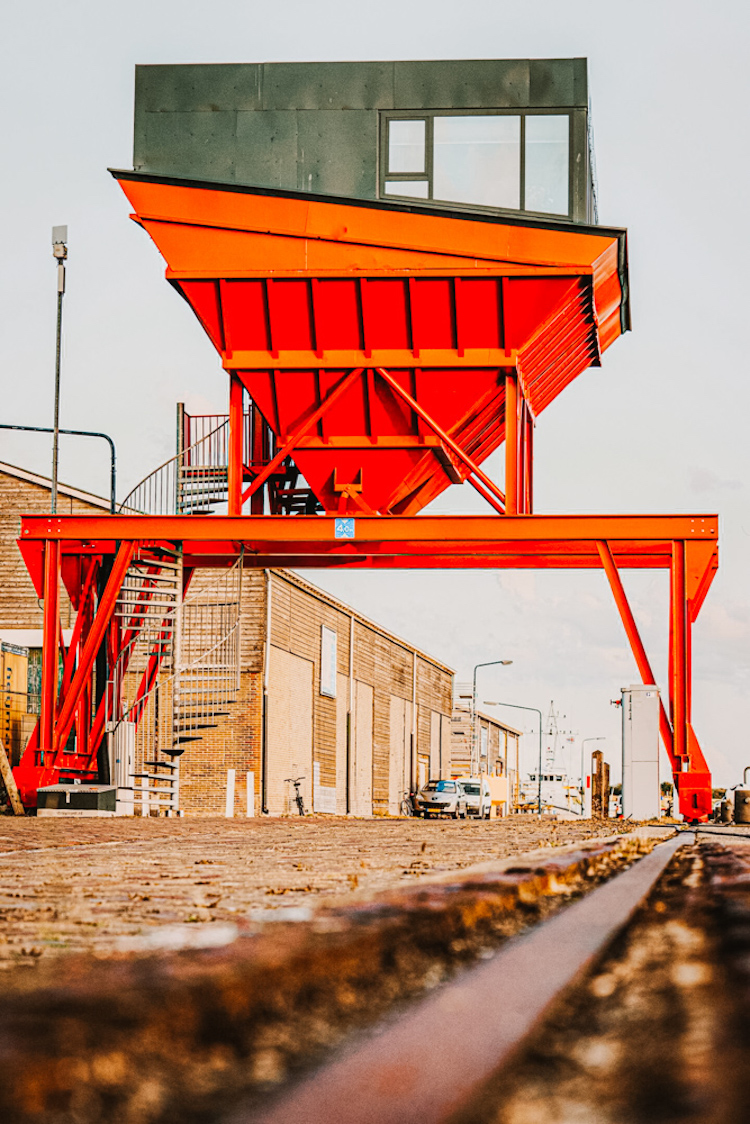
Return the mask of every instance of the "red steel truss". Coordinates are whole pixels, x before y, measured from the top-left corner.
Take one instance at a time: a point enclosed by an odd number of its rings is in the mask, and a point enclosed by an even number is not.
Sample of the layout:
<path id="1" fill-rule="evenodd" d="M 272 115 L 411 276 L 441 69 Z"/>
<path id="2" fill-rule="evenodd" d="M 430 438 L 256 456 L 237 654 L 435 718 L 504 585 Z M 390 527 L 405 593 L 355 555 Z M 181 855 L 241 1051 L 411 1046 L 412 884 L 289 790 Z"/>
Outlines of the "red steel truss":
<path id="1" fill-rule="evenodd" d="M 627 328 L 625 234 L 593 227 L 437 213 L 391 204 L 368 204 L 256 189 L 238 189 L 117 173 L 137 215 L 168 261 L 167 277 L 188 301 L 215 345 L 230 378 L 226 515 L 24 516 L 19 544 L 45 610 L 41 721 L 15 773 L 23 800 L 33 806 L 37 787 L 69 774 L 93 779 L 107 723 L 118 719 L 118 703 L 94 671 L 103 654 L 111 666 L 130 644 L 113 609 L 135 550 L 142 563 L 181 548 L 185 583 L 196 568 L 231 566 L 242 550 L 246 567 L 515 568 L 605 569 L 642 681 L 655 680 L 620 578 L 623 568 L 670 570 L 668 707 L 662 702 L 660 732 L 674 772 L 682 814 L 704 820 L 711 810 L 711 779 L 691 723 L 691 631 L 717 567 L 718 518 L 714 515 L 554 516 L 533 514 L 533 430 L 541 411 Z M 302 474 L 326 515 L 265 515 L 267 491 L 290 463 Z M 469 482 L 493 509 L 487 516 L 434 516 L 417 513 L 451 483 Z M 64 648 L 59 617 L 59 581 L 63 582 L 78 613 L 71 644 Z M 505 442 L 505 479 L 503 490 L 480 468 L 483 459 Z M 144 698 L 159 672 L 161 652 L 157 641 L 138 689 Z M 249 449 L 244 420 L 247 397 L 257 421 Z M 63 671 L 59 692 L 56 671 L 61 650 Z"/>

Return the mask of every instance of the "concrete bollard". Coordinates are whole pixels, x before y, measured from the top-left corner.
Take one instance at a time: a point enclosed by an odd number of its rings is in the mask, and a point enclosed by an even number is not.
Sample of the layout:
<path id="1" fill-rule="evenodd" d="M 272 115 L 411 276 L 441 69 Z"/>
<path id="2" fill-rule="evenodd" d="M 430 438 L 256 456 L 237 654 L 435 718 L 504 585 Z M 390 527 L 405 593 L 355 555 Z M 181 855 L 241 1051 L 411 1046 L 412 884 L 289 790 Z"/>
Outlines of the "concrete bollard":
<path id="1" fill-rule="evenodd" d="M 235 781 L 236 773 L 235 769 L 227 769 L 227 775 L 226 798 L 226 805 L 225 814 L 226 818 L 233 818 L 234 814 L 235 794 Z"/>
<path id="2" fill-rule="evenodd" d="M 255 813 L 255 798 L 254 775 L 253 771 L 246 772 L 246 784 L 247 806 L 246 813 L 247 817 L 254 817 Z"/>

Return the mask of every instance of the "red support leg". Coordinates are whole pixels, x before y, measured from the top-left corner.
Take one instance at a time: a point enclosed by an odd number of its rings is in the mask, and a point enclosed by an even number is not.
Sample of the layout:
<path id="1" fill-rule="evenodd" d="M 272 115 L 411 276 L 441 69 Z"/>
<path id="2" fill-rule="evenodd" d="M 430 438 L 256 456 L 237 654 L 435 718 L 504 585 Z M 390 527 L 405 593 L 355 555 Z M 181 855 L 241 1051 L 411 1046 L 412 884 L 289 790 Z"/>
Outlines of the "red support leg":
<path id="1" fill-rule="evenodd" d="M 229 416 L 228 481 L 228 515 L 238 515 L 242 514 L 242 492 L 244 453 L 243 394 L 243 385 L 236 375 L 230 375 Z"/>
<path id="2" fill-rule="evenodd" d="M 266 422 L 255 404 L 251 402 L 251 417 L 252 421 L 251 434 L 251 458 L 253 465 L 259 465 L 270 458 L 270 453 L 266 446 Z M 262 489 L 253 494 L 250 501 L 252 515 L 262 515 L 264 511 L 264 495 Z"/>
<path id="3" fill-rule="evenodd" d="M 684 542 L 678 541 L 673 543 L 672 556 L 670 598 L 670 631 L 671 635 L 670 682 L 670 694 L 672 705 L 674 736 L 674 751 L 675 759 L 685 764 L 684 760 L 687 756 L 687 726 L 689 721 L 687 691 L 687 609 L 685 587 L 685 551 Z"/>
<path id="4" fill-rule="evenodd" d="M 514 515 L 518 513 L 518 399 L 517 376 L 511 373 L 507 373 L 505 381 L 505 510 L 507 515 Z"/>
<path id="5" fill-rule="evenodd" d="M 526 428 L 525 445 L 526 467 L 526 485 L 525 512 L 530 515 L 533 511 L 533 443 L 534 421 L 530 410 L 527 403 L 526 408 Z"/>
<path id="6" fill-rule="evenodd" d="M 711 776 L 691 724 L 691 625 L 686 584 L 686 545 L 683 540 L 673 542 L 670 595 L 670 646 L 669 665 L 674 734 L 674 756 L 678 771 L 674 774 L 679 796 L 679 809 L 686 820 L 706 820 L 712 809 Z"/>
<path id="7" fill-rule="evenodd" d="M 59 628 L 60 542 L 50 540 L 45 544 L 44 567 L 43 611 L 43 637 L 40 728 L 39 747 L 42 753 L 42 763 L 46 754 L 52 751 L 58 688 Z"/>

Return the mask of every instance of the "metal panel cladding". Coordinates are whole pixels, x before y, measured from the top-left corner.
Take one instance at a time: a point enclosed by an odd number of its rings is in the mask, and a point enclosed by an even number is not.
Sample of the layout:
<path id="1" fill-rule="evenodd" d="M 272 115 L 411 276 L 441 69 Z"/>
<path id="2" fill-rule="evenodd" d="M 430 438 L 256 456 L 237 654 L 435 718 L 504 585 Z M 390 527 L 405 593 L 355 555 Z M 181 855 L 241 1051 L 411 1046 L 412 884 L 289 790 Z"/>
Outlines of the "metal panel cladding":
<path id="1" fill-rule="evenodd" d="M 592 220 L 592 196 L 588 142 L 588 91 L 586 59 L 546 59 L 155 65 L 136 67 L 134 169 L 152 173 L 371 200 L 399 193 L 399 185 L 385 184 L 383 142 L 390 116 L 451 113 L 563 112 L 570 117 L 570 221 Z M 404 190 L 432 201 L 432 187 L 426 183 Z"/>

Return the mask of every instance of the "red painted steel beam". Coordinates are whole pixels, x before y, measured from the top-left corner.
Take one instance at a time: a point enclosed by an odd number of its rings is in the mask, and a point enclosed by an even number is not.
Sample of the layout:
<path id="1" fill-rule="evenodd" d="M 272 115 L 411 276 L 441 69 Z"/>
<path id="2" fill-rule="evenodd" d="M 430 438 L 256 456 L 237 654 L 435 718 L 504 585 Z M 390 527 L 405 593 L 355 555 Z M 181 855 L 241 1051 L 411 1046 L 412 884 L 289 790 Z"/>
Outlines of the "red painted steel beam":
<path id="1" fill-rule="evenodd" d="M 41 688 L 41 709 L 39 746 L 43 753 L 52 751 L 58 686 L 59 595 L 60 573 L 60 541 L 46 541 L 44 556 L 43 617 L 43 642 Z"/>
<path id="2" fill-rule="evenodd" d="M 505 382 L 505 477 L 506 509 L 507 515 L 516 515 L 518 511 L 518 388 L 516 375 L 507 372 Z"/>
<path id="3" fill-rule="evenodd" d="M 384 368 L 379 367 L 375 370 L 388 384 L 437 435 L 440 439 L 468 468 L 470 475 L 466 478 L 500 514 L 504 514 L 504 495 L 491 480 L 460 447 L 400 385 Z M 487 492 L 499 502 L 495 502 L 488 496 Z M 483 487 L 477 487 L 478 480 Z M 471 476 L 477 477 L 475 481 Z"/>
<path id="4" fill-rule="evenodd" d="M 592 543 L 607 539 L 617 553 L 621 543 L 633 543 L 648 551 L 654 543 L 661 549 L 674 541 L 715 542 L 718 538 L 718 516 L 714 514 L 676 515 L 535 515 L 516 516 L 476 515 L 361 516 L 355 519 L 355 538 L 346 542 L 347 549 L 370 553 L 376 544 L 433 543 L 439 551 L 448 543 L 462 544 L 465 553 L 482 544 L 551 542 Z M 291 543 L 307 545 L 312 552 L 325 552 L 342 541 L 336 539 L 336 516 L 225 516 L 91 515 L 76 514 L 50 516 L 22 515 L 19 545 L 23 550 L 31 541 L 60 540 L 64 553 L 113 553 L 117 541 L 165 543 L 222 543 L 228 547 L 237 542 L 271 544 L 275 553 Z"/>
<path id="5" fill-rule="evenodd" d="M 228 486 L 228 515 L 241 515 L 242 505 L 243 458 L 244 448 L 243 385 L 235 375 L 230 375 L 229 406 Z"/>
<path id="6" fill-rule="evenodd" d="M 677 540 L 673 545 L 673 559 L 671 568 L 670 603 L 670 628 L 671 634 L 670 657 L 670 695 L 672 702 L 672 711 L 674 735 L 674 754 L 677 761 L 688 763 L 688 750 L 687 727 L 690 720 L 688 709 L 687 680 L 688 628 L 685 577 L 685 544 Z"/>
<path id="7" fill-rule="evenodd" d="M 77 706 L 88 682 L 95 658 L 113 614 L 124 577 L 134 552 L 134 545 L 132 541 L 121 542 L 103 594 L 100 601 L 68 692 L 63 700 L 55 727 L 54 748 L 58 750 L 64 746 L 71 728 Z"/>
<path id="8" fill-rule="evenodd" d="M 313 429 L 321 418 L 336 402 L 362 372 L 362 368 L 358 368 L 346 374 L 321 404 L 306 420 L 277 453 L 253 481 L 242 495 L 242 503 L 254 495 L 278 468 L 291 453 L 303 437 Z"/>

